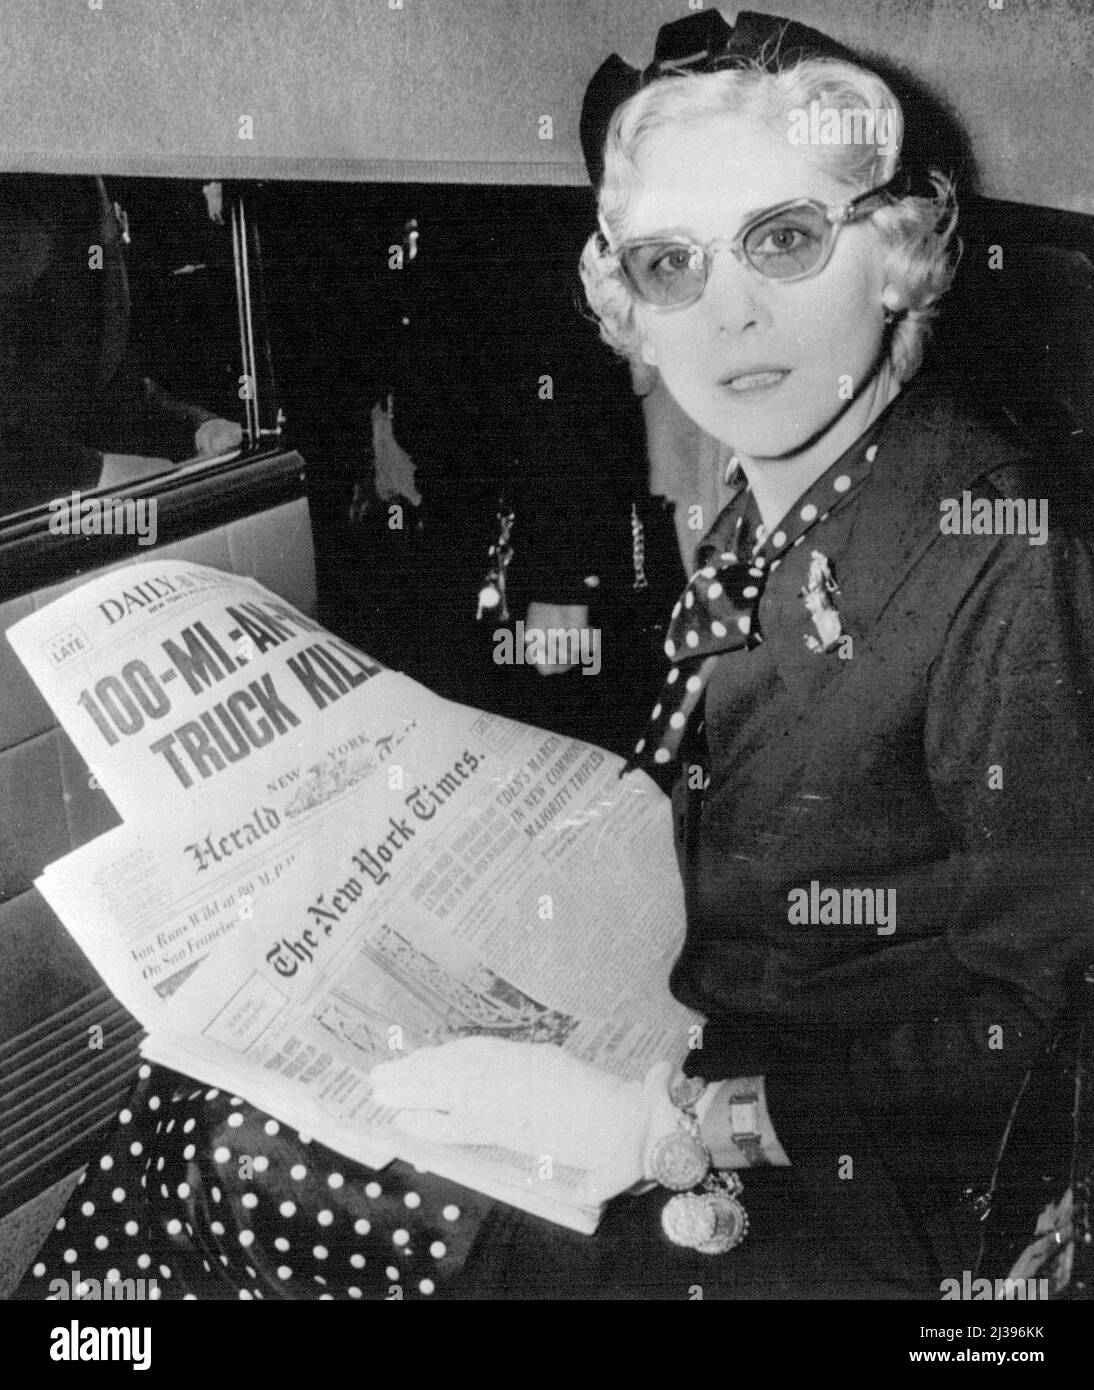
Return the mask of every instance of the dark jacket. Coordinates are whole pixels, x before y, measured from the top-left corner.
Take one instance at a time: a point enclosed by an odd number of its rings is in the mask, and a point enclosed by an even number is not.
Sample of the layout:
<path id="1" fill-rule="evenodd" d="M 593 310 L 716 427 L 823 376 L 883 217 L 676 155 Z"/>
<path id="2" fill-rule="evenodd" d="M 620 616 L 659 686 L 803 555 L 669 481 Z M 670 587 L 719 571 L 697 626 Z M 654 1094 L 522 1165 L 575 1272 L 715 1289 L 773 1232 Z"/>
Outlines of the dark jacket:
<path id="1" fill-rule="evenodd" d="M 1079 962 L 1094 953 L 1094 579 L 1088 544 L 1070 533 L 1050 469 L 942 381 L 922 379 L 909 385 L 888 412 L 869 479 L 771 575 L 759 608 L 762 646 L 722 657 L 705 696 L 711 784 L 699 795 L 679 781 L 673 798 L 688 911 L 687 942 L 671 977 L 675 995 L 711 1019 L 692 1069 L 710 1077 L 765 1073 L 773 1122 L 797 1169 L 836 1199 L 840 1157 L 856 1155 L 923 1210 L 948 1204 L 966 1183 L 984 1183 L 1012 1101 Z M 1049 499 L 1048 543 L 1032 546 L 1025 535 L 942 535 L 940 503 L 971 496 Z M 882 936 L 866 925 L 790 925 L 789 894 L 814 882 L 823 887 L 895 890 L 896 931 Z M 826 554 L 840 587 L 835 600 L 854 654 L 814 653 L 803 640 L 811 628 L 801 593 L 813 547 Z"/>

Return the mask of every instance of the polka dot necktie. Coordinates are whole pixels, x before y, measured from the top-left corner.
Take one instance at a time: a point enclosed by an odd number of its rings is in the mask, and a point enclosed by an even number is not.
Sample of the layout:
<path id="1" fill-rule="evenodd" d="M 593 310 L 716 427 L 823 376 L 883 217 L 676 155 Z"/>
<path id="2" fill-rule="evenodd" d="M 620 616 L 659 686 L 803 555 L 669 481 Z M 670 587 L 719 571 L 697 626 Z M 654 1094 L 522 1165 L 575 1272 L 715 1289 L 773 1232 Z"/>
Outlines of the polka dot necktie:
<path id="1" fill-rule="evenodd" d="M 777 569 L 785 552 L 802 543 L 810 529 L 827 521 L 830 514 L 864 480 L 878 450 L 873 440 L 880 427 L 880 419 L 812 486 L 770 536 L 761 524 L 751 538 L 745 534 L 745 513 L 749 501 L 747 488 L 740 484 L 696 551 L 697 570 L 673 610 L 665 642 L 665 653 L 673 662 L 645 732 L 623 770 L 641 766 L 659 776 L 678 757 L 680 746 L 721 654 L 757 647 L 764 639 L 759 629 L 758 608 L 768 576 Z M 727 480 L 738 464 L 734 458 L 727 469 Z"/>

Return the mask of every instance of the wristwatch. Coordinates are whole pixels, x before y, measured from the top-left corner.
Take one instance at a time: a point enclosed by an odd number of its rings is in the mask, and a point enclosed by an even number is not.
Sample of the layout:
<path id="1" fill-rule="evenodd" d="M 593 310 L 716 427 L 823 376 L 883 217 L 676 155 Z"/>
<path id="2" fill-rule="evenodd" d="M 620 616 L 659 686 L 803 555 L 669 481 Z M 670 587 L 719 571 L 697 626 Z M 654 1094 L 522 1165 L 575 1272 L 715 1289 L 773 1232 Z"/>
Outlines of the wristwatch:
<path id="1" fill-rule="evenodd" d="M 761 1106 L 760 1096 L 755 1089 L 735 1091 L 727 1099 L 732 1141 L 752 1166 L 764 1165 L 769 1161 L 763 1150 L 759 1115 Z"/>

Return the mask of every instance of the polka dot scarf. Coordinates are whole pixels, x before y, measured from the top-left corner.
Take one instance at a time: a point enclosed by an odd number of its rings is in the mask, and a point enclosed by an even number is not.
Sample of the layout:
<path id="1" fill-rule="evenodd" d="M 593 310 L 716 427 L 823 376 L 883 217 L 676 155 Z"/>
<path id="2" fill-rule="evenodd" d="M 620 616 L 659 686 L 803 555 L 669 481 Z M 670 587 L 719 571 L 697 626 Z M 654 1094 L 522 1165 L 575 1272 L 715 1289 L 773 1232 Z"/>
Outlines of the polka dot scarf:
<path id="1" fill-rule="evenodd" d="M 646 730 L 623 770 L 641 766 L 659 777 L 674 761 L 720 655 L 753 648 L 763 641 L 757 610 L 769 575 L 778 568 L 786 552 L 801 544 L 814 527 L 822 525 L 867 476 L 878 450 L 874 440 L 882 424 L 880 417 L 805 494 L 770 535 L 761 523 L 752 536 L 747 535 L 745 517 L 749 502 L 748 487 L 741 481 L 696 552 L 698 568 L 674 608 L 664 647 L 672 664 Z M 735 457 L 728 466 L 726 478 L 741 474 Z"/>

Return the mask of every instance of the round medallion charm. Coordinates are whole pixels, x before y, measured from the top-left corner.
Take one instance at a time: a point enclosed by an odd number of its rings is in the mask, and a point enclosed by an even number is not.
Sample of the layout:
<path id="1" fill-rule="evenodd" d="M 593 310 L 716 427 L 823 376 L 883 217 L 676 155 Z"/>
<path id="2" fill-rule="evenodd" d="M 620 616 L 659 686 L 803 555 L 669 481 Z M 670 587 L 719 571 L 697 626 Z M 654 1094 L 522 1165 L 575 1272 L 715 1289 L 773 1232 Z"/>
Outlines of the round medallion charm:
<path id="1" fill-rule="evenodd" d="M 713 1209 L 705 1199 L 692 1194 L 675 1196 L 668 1201 L 662 1211 L 661 1219 L 664 1232 L 674 1244 L 688 1248 L 699 1249 L 717 1236 L 717 1218 Z"/>
<path id="2" fill-rule="evenodd" d="M 664 1136 L 657 1141 L 650 1154 L 650 1168 L 657 1183 L 673 1191 L 685 1192 L 702 1181 L 709 1169 L 709 1154 L 698 1138 L 681 1129 Z"/>
<path id="3" fill-rule="evenodd" d="M 479 595 L 479 604 L 482 609 L 493 609 L 499 605 L 501 597 L 500 593 L 494 585 L 488 584 L 481 589 Z"/>
<path id="4" fill-rule="evenodd" d="M 714 1234 L 694 1247 L 704 1254 L 719 1255 L 732 1249 L 743 1241 L 748 1231 L 748 1217 L 744 1208 L 736 1198 L 722 1192 L 713 1192 L 700 1199 L 708 1206 L 714 1226 Z"/>
<path id="5" fill-rule="evenodd" d="M 705 1092 L 707 1083 L 699 1077 L 688 1078 L 679 1073 L 670 1084 L 670 1098 L 675 1106 L 686 1111 L 690 1111 L 694 1107 Z"/>

